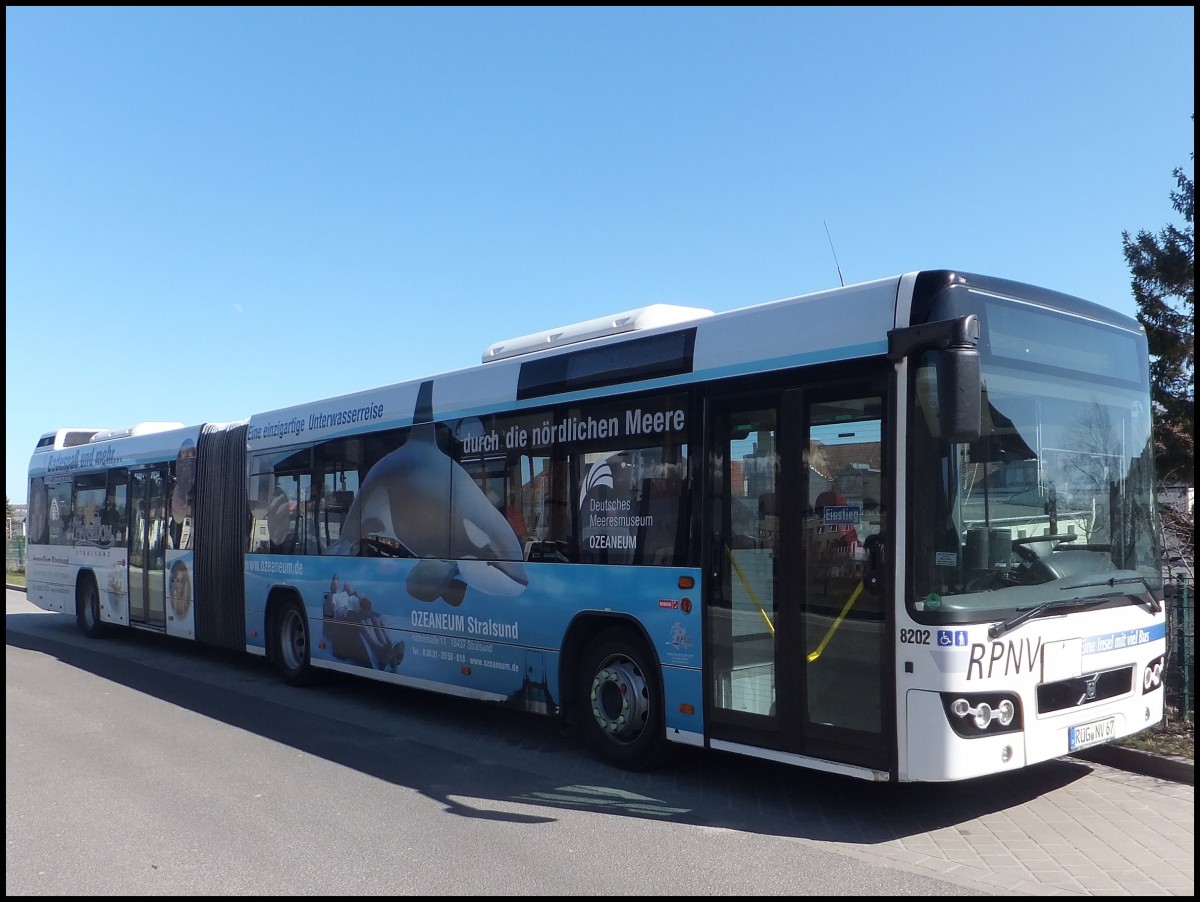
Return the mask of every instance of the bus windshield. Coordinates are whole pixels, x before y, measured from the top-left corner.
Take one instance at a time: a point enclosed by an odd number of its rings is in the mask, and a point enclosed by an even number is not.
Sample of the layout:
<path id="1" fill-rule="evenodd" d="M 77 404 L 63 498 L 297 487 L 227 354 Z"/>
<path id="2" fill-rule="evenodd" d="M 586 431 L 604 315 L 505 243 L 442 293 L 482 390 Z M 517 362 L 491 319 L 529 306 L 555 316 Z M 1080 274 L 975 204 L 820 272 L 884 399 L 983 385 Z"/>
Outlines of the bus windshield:
<path id="1" fill-rule="evenodd" d="M 996 618 L 1049 602 L 1139 594 L 1161 586 L 1154 498 L 1155 489 L 1144 341 L 1137 333 L 1077 317 L 988 297 L 981 314 L 982 433 L 976 441 L 955 444 L 937 438 L 936 352 L 927 353 L 915 372 L 912 425 L 911 558 L 909 604 L 924 620 L 970 621 Z"/>

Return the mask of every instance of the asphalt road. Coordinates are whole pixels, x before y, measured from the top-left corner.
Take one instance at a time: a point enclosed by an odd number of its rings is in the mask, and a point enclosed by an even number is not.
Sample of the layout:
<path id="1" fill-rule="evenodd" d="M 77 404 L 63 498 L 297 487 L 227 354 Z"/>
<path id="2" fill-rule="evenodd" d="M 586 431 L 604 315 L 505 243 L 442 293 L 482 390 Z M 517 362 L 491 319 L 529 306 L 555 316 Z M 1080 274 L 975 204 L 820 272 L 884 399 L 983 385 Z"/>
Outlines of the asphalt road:
<path id="1" fill-rule="evenodd" d="M 690 752 L 667 771 L 632 775 L 597 762 L 553 721 L 350 678 L 335 678 L 307 690 L 287 686 L 259 659 L 139 633 L 89 642 L 67 617 L 39 612 L 12 590 L 6 592 L 6 894 L 11 895 L 251 895 L 1194 895 L 1194 787 L 1071 758 L 1016 774 L 956 784 L 881 786 L 712 753 Z"/>

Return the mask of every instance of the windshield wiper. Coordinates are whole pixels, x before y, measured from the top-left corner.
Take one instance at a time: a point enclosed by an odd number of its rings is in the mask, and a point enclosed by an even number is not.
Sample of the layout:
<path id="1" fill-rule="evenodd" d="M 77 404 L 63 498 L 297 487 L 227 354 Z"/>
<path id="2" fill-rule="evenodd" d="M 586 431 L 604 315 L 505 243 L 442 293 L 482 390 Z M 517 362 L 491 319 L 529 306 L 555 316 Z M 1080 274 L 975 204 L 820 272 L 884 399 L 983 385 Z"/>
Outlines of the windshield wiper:
<path id="1" fill-rule="evenodd" d="M 1021 612 L 1009 621 L 991 625 L 988 631 L 989 638 L 994 639 L 1024 623 L 1049 611 L 1089 606 L 1099 603 L 1105 599 L 1100 596 L 1080 599 L 1048 601 L 1028 609 L 1017 609 Z"/>
<path id="2" fill-rule="evenodd" d="M 1122 585 L 1139 583 L 1144 586 L 1150 596 L 1152 609 L 1156 614 L 1162 610 L 1162 603 L 1154 594 L 1153 588 L 1144 576 L 1138 575 L 1126 577 L 1114 577 L 1086 582 L 1076 583 L 1060 586 L 1060 590 L 1066 590 L 1084 588 L 1090 588 L 1102 586 L 1116 587 Z"/>

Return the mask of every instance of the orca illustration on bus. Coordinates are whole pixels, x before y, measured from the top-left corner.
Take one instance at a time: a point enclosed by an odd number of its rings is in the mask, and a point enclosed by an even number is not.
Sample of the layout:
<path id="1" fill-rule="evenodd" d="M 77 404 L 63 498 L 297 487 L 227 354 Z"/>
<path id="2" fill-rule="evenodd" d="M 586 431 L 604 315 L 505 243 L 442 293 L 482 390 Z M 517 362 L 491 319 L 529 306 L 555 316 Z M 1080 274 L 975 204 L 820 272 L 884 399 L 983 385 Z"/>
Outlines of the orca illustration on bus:
<path id="1" fill-rule="evenodd" d="M 28 598 L 44 608 L 72 615 L 92 638 L 120 629 L 155 632 L 260 656 L 298 686 L 329 670 L 563 718 L 603 760 L 634 770 L 662 766 L 683 746 L 716 749 L 875 782 L 952 781 L 1008 772 L 1132 734 L 1162 720 L 1166 623 L 1160 574 L 1147 341 L 1137 321 L 1069 294 L 989 276 L 935 269 L 725 311 L 657 304 L 492 344 L 473 367 L 200 427 L 158 422 L 125 429 L 58 429 L 41 437 L 29 465 Z"/>
<path id="2" fill-rule="evenodd" d="M 349 509 L 339 540 L 324 550 L 325 555 L 359 554 L 363 540 L 375 544 L 376 554 L 423 559 L 408 575 L 408 593 L 425 601 L 441 599 L 454 606 L 460 605 L 468 586 L 492 595 L 517 595 L 527 584 L 521 546 L 507 519 L 487 498 L 482 489 L 461 466 L 438 447 L 431 412 L 432 382 L 421 383 L 411 431 L 403 445 L 373 464 Z M 428 558 L 445 558 L 446 522 L 450 522 L 449 561 L 435 563 Z"/>

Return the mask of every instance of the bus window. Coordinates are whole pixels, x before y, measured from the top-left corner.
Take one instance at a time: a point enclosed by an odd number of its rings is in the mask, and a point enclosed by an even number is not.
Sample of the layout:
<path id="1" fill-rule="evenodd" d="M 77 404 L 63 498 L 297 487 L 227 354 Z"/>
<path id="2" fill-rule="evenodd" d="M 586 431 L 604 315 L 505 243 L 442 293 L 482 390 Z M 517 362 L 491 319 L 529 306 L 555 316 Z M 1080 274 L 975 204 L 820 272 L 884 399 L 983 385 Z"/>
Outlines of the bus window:
<path id="1" fill-rule="evenodd" d="M 266 510 L 267 531 L 271 554 L 296 554 L 301 541 L 301 500 L 309 497 L 310 476 L 306 473 L 277 475 Z"/>
<path id="2" fill-rule="evenodd" d="M 580 432 L 606 432 L 604 440 L 585 440 L 568 447 L 577 486 L 579 561 L 589 563 L 672 565 L 681 557 L 683 543 L 687 452 L 684 412 L 687 398 L 680 395 L 654 397 L 567 411 L 566 422 L 588 424 Z"/>
<path id="3" fill-rule="evenodd" d="M 72 494 L 72 481 L 68 478 L 54 482 L 47 481 L 48 511 L 48 540 L 50 545 L 72 545 L 72 532 L 74 513 L 74 506 Z"/>
<path id="4" fill-rule="evenodd" d="M 73 539 L 73 543 L 97 546 L 107 545 L 107 536 L 102 527 L 106 482 L 106 473 L 84 474 L 76 478 L 74 503 L 76 514 Z"/>
<path id="5" fill-rule="evenodd" d="M 172 484 L 169 501 L 170 505 L 170 514 L 168 530 L 168 548 L 188 550 L 192 547 L 194 523 L 193 519 L 196 471 L 196 458 L 197 450 L 195 442 L 189 438 L 182 443 L 172 467 Z"/>
<path id="6" fill-rule="evenodd" d="M 107 486 L 103 522 L 113 547 L 124 547 L 127 542 L 128 507 L 128 472 L 123 469 L 110 472 Z"/>
<path id="7" fill-rule="evenodd" d="M 360 473 L 365 473 L 363 458 L 363 440 L 359 438 L 344 438 L 327 441 L 313 449 L 314 475 L 312 487 L 316 500 L 312 510 L 314 521 L 311 525 L 311 534 L 315 536 L 316 553 L 356 553 L 356 549 L 343 549 L 339 544 L 345 535 L 347 520 L 360 486 Z"/>

